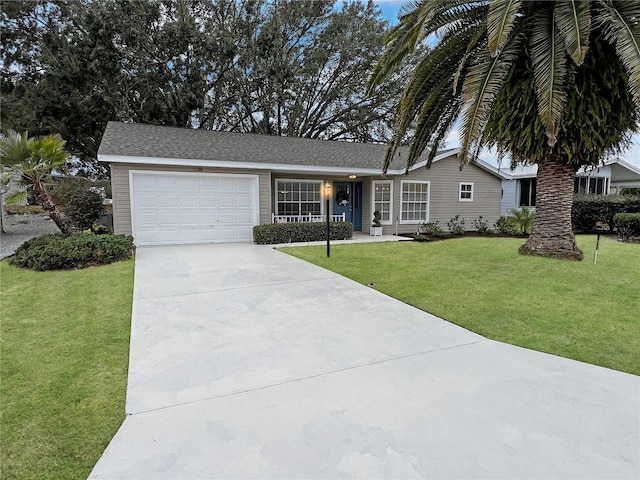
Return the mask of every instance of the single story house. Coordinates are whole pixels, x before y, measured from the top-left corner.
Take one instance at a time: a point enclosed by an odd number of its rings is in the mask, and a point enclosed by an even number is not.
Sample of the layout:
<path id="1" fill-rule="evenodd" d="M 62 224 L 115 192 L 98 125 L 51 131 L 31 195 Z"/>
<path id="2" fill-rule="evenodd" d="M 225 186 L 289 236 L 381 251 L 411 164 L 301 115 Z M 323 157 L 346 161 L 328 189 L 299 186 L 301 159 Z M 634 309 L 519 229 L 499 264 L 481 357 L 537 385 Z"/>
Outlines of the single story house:
<path id="1" fill-rule="evenodd" d="M 618 194 L 625 188 L 640 188 L 640 167 L 635 165 L 620 158 L 606 160 L 603 165 L 598 167 L 584 167 L 577 172 L 574 184 L 574 193 L 591 194 Z M 531 166 L 519 166 L 514 169 L 499 169 L 503 179 L 502 184 L 502 198 L 500 212 L 502 216 L 506 216 L 510 210 L 524 207 L 535 208 L 536 203 L 537 173 L 537 165 Z"/>
<path id="2" fill-rule="evenodd" d="M 356 231 L 369 232 L 374 210 L 381 211 L 383 234 L 415 233 L 420 223 L 438 221 L 446 228 L 446 222 L 457 214 L 466 219 L 467 227 L 481 215 L 492 224 L 500 215 L 501 177 L 496 168 L 480 161 L 460 170 L 456 149 L 442 151 L 428 170 L 424 160 L 406 172 L 406 150 L 401 150 L 385 176 L 380 173 L 386 145 L 188 129 L 163 126 L 108 122 L 98 153 L 98 160 L 111 164 L 114 228 L 116 233 L 132 234 L 139 245 L 252 241 L 252 226 L 273 222 L 323 220 L 326 212 L 323 184 L 331 182 L 333 193 L 328 206 L 333 219 L 352 222 Z"/>

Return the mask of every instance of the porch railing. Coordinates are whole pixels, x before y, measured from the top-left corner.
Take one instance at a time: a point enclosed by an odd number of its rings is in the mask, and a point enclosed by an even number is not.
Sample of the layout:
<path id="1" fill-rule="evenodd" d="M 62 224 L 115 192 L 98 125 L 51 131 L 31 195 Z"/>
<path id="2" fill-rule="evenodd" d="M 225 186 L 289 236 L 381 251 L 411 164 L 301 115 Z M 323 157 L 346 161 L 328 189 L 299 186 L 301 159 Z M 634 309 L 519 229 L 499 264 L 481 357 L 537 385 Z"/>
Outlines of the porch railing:
<path id="1" fill-rule="evenodd" d="M 304 222 L 326 222 L 326 215 L 314 215 L 310 214 L 306 215 L 280 215 L 272 214 L 272 223 L 281 223 Z M 330 216 L 330 221 L 335 222 L 346 222 L 346 217 L 344 213 Z"/>

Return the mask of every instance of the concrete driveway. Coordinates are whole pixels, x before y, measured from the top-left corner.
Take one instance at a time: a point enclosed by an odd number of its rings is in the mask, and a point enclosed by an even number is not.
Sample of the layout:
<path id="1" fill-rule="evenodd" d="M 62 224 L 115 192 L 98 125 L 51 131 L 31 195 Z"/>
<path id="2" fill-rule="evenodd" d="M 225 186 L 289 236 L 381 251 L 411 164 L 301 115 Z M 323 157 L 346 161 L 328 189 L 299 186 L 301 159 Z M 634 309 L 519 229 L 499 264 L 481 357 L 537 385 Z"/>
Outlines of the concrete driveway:
<path id="1" fill-rule="evenodd" d="M 263 246 L 235 244 L 141 248 L 137 251 L 126 420 L 92 472 L 92 479 L 316 478 L 584 478 L 640 479 L 640 377 L 626 374 L 491 341 L 330 272 Z"/>

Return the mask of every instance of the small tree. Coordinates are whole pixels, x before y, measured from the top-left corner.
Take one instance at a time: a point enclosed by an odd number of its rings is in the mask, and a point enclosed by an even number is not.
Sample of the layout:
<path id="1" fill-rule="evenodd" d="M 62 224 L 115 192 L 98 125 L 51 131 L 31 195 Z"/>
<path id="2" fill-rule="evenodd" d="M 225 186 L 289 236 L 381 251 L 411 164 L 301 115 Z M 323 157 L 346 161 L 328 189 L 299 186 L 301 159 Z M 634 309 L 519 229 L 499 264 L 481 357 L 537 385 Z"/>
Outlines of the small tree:
<path id="1" fill-rule="evenodd" d="M 51 135 L 29 138 L 26 131 L 20 134 L 10 129 L 6 135 L 0 136 L 0 165 L 11 173 L 14 177 L 19 178 L 19 182 L 25 189 L 25 196 L 28 190 L 32 192 L 43 209 L 55 223 L 63 234 L 67 235 L 71 233 L 71 229 L 67 226 L 53 201 L 47 191 L 45 186 L 50 180 L 50 175 L 53 170 L 65 164 L 69 157 L 68 153 L 64 149 L 65 141 L 58 135 Z"/>

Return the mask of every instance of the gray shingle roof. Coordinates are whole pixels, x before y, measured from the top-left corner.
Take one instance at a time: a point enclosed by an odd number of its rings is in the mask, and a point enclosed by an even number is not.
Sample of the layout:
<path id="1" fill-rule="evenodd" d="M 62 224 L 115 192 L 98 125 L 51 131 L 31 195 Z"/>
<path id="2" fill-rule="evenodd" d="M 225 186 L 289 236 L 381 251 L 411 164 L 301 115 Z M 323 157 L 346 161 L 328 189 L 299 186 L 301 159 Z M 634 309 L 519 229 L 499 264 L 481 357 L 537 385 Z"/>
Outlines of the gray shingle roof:
<path id="1" fill-rule="evenodd" d="M 386 145 L 289 137 L 190 129 L 144 124 L 128 124 L 117 122 L 109 122 L 107 126 L 98 151 L 98 158 L 103 161 L 105 155 L 235 162 L 262 163 L 286 165 L 380 169 L 386 152 Z M 406 149 L 401 149 L 390 167 L 391 171 L 406 168 Z"/>

